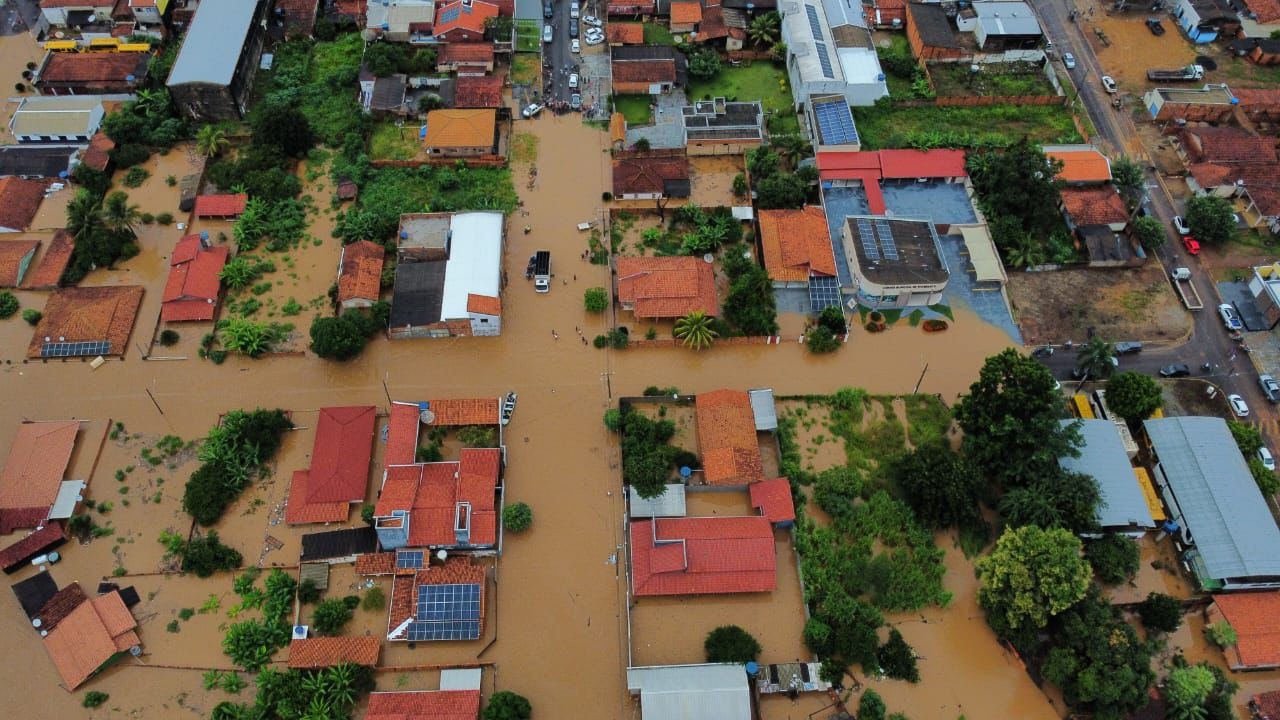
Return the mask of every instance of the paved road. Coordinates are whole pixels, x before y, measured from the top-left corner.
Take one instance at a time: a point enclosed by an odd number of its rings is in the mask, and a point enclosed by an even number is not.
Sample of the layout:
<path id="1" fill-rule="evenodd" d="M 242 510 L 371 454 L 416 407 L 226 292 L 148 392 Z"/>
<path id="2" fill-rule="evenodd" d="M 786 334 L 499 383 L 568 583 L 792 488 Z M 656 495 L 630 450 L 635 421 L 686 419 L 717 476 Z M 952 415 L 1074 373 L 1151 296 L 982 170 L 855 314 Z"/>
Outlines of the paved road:
<path id="1" fill-rule="evenodd" d="M 568 72 L 574 72 L 578 59 L 571 51 L 570 42 L 570 0 L 553 0 L 553 18 L 549 21 L 553 27 L 553 42 L 543 44 L 544 74 L 544 81 L 549 78 L 552 84 L 551 92 L 546 94 L 548 98 L 567 102 L 574 91 L 568 87 Z M 580 25 L 580 43 L 582 41 Z"/>

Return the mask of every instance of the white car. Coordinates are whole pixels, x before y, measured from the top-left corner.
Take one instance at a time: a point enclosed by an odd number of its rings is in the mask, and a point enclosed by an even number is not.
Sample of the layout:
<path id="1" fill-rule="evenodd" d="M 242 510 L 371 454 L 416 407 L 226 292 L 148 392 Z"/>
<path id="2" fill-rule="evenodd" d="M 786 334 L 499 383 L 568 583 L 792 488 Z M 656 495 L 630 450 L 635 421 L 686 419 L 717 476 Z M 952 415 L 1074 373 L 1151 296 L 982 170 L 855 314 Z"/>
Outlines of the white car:
<path id="1" fill-rule="evenodd" d="M 580 53 L 581 49 L 580 42 L 577 38 L 571 40 L 570 47 L 572 53 Z"/>
<path id="2" fill-rule="evenodd" d="M 553 32 L 553 27 L 549 24 L 545 24 L 542 37 L 544 43 L 551 43 L 554 37 Z"/>
<path id="3" fill-rule="evenodd" d="M 1069 53 L 1064 53 L 1062 57 L 1064 65 L 1067 69 L 1074 69 L 1076 66 L 1076 59 L 1072 53 L 1068 52 Z"/>
<path id="4" fill-rule="evenodd" d="M 598 28 L 601 28 L 603 24 L 601 20 L 593 16 L 587 15 L 588 16 L 583 16 L 582 20 L 584 24 Z"/>
<path id="5" fill-rule="evenodd" d="M 1117 84 L 1114 79 L 1109 76 L 1105 75 L 1101 77 L 1101 83 L 1105 91 L 1110 94 L 1113 94 L 1117 92 L 1118 88 Z"/>
<path id="6" fill-rule="evenodd" d="M 1179 235 L 1187 235 L 1191 234 L 1191 230 L 1183 216 L 1173 216 L 1172 223 Z"/>
<path id="7" fill-rule="evenodd" d="M 1264 467 L 1273 472 L 1276 470 L 1276 465 L 1275 460 L 1268 448 L 1264 447 L 1260 448 L 1257 455 Z"/>
<path id="8" fill-rule="evenodd" d="M 568 82 L 568 87 L 572 89 L 576 89 L 579 84 L 579 76 L 576 72 L 569 75 Z"/>
<path id="9" fill-rule="evenodd" d="M 597 35 L 587 34 L 585 38 L 585 43 L 589 46 L 593 46 L 601 44 L 605 41 L 602 35 Z"/>
<path id="10" fill-rule="evenodd" d="M 1230 331 L 1241 331 L 1244 327 L 1241 319 L 1237 311 L 1233 305 L 1229 304 L 1222 304 L 1218 306 L 1218 310 L 1226 328 Z"/>
<path id="11" fill-rule="evenodd" d="M 1239 394 L 1231 394 L 1227 398 L 1233 412 L 1237 417 L 1247 417 L 1250 413 L 1249 409 L 1244 399 Z"/>
<path id="12" fill-rule="evenodd" d="M 571 3 L 570 10 L 570 19 L 578 19 L 580 16 L 580 8 L 579 3 L 575 1 Z"/>
<path id="13" fill-rule="evenodd" d="M 521 115 L 526 119 L 534 117 L 543 110 L 544 106 L 538 103 L 533 103 L 523 109 Z"/>

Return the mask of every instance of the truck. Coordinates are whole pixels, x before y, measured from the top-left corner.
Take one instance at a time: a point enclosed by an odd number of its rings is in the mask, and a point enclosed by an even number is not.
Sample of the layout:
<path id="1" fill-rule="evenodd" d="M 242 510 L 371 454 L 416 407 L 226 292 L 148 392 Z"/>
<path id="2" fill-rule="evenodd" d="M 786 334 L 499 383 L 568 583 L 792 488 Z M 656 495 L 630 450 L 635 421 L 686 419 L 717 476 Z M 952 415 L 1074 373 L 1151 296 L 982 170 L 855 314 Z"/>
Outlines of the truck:
<path id="1" fill-rule="evenodd" d="M 550 291 L 551 268 L 551 253 L 547 250 L 538 250 L 535 254 L 533 260 L 533 275 L 535 287 L 535 291 L 539 293 L 546 293 Z"/>
<path id="2" fill-rule="evenodd" d="M 1190 310 L 1198 310 L 1203 308 L 1203 303 L 1199 294 L 1192 281 L 1190 270 L 1185 267 L 1178 267 L 1171 274 L 1171 279 L 1184 305 Z"/>
<path id="3" fill-rule="evenodd" d="M 1151 69 L 1147 71 L 1148 80 L 1156 82 L 1187 82 L 1201 80 L 1204 76 L 1204 67 L 1198 64 L 1192 64 L 1176 69 Z"/>

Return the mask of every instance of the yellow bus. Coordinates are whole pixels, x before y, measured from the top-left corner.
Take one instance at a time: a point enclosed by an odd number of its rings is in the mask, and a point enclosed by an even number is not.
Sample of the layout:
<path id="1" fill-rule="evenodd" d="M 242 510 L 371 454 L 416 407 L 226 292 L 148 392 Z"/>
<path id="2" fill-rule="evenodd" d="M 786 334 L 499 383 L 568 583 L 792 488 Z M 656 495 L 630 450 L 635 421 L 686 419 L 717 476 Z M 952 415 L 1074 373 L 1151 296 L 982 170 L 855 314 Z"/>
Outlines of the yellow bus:
<path id="1" fill-rule="evenodd" d="M 121 42 L 116 38 L 95 38 L 90 41 L 89 50 L 102 50 L 117 51 Z"/>
<path id="2" fill-rule="evenodd" d="M 1146 468 L 1136 466 L 1133 470 L 1153 520 L 1158 524 L 1163 522 L 1166 518 L 1163 506 Z"/>
<path id="3" fill-rule="evenodd" d="M 1096 419 L 1087 395 L 1081 394 L 1076 394 L 1072 396 L 1072 404 L 1074 412 L 1080 419 Z"/>
<path id="4" fill-rule="evenodd" d="M 117 50 L 120 52 L 149 52 L 151 49 L 151 45 L 147 43 L 123 43 L 118 45 Z"/>
<path id="5" fill-rule="evenodd" d="M 76 51 L 80 48 L 76 40 L 58 40 L 56 41 L 48 41 L 44 43 L 44 50 L 55 52 L 63 52 Z"/>

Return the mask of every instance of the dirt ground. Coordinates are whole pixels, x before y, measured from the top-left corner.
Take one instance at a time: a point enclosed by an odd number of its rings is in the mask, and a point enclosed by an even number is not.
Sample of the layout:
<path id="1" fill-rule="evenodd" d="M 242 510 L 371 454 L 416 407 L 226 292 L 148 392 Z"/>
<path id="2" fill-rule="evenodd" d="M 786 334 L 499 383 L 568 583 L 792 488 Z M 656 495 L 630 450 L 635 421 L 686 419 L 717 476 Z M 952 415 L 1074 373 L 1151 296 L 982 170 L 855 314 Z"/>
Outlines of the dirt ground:
<path id="1" fill-rule="evenodd" d="M 1190 64 L 1201 51 L 1193 48 L 1169 15 L 1161 14 L 1162 23 L 1166 31 L 1162 36 L 1153 36 L 1144 23 L 1150 13 L 1128 12 L 1107 14 L 1112 4 L 1106 0 L 1074 0 L 1074 5 L 1080 12 L 1079 22 L 1105 71 L 1117 81 L 1122 92 L 1140 94 L 1153 85 L 1147 82 L 1146 73 L 1148 69 L 1172 69 Z M 1091 76 L 1085 82 L 1098 83 L 1098 78 Z"/>
<path id="2" fill-rule="evenodd" d="M 732 190 L 733 178 L 745 169 L 743 158 L 739 156 L 693 156 L 688 159 L 692 186 L 690 201 L 703 207 L 731 206 L 745 202 L 734 197 Z"/>
<path id="3" fill-rule="evenodd" d="M 1176 341 L 1190 330 L 1189 315 L 1175 295 L 1157 262 L 1149 261 L 1145 266 L 1135 269 L 1083 269 L 1036 273 L 1011 273 L 1007 289 L 1016 320 L 1027 345 L 1086 341 L 1088 328 L 1109 341 Z"/>
<path id="4" fill-rule="evenodd" d="M 1189 378 L 1183 379 L 1161 381 L 1164 409 L 1166 416 L 1204 416 L 1219 417 L 1232 421 L 1234 417 L 1225 399 L 1225 394 L 1218 392 L 1212 397 L 1208 396 L 1209 383 L 1200 379 Z"/>

